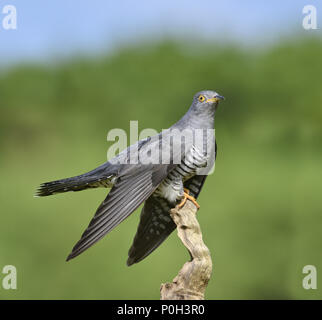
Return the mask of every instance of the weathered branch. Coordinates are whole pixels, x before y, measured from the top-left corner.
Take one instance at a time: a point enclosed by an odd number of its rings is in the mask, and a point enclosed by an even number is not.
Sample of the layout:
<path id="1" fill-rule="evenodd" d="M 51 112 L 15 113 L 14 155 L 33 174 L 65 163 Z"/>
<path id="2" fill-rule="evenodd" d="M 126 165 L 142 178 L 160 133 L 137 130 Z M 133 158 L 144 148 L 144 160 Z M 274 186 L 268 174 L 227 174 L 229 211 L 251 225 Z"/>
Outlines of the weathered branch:
<path id="1" fill-rule="evenodd" d="M 177 226 L 178 236 L 190 253 L 191 257 L 191 261 L 185 263 L 182 268 L 174 279 L 172 283 L 161 284 L 161 300 L 203 300 L 206 287 L 210 279 L 212 271 L 212 262 L 209 251 L 202 239 L 202 235 L 199 224 L 196 218 L 197 208 L 191 200 L 187 200 L 184 206 L 180 209 L 177 207 L 171 210 L 170 214 Z"/>

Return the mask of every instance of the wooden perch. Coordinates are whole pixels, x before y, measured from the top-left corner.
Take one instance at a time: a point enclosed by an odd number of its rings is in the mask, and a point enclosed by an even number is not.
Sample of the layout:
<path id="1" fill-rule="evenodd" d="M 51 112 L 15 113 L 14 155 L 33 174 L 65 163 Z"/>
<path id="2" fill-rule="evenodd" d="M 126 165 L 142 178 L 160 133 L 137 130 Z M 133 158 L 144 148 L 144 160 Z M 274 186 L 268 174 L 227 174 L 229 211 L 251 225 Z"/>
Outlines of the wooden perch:
<path id="1" fill-rule="evenodd" d="M 180 209 L 177 207 L 171 210 L 170 214 L 177 227 L 178 236 L 190 253 L 191 261 L 185 263 L 182 268 L 174 279 L 172 283 L 162 284 L 160 289 L 161 293 L 161 300 L 203 300 L 206 287 L 210 279 L 212 271 L 212 262 L 209 251 L 203 241 L 200 226 L 196 218 L 197 208 L 190 200 L 187 200 L 184 206 Z"/>

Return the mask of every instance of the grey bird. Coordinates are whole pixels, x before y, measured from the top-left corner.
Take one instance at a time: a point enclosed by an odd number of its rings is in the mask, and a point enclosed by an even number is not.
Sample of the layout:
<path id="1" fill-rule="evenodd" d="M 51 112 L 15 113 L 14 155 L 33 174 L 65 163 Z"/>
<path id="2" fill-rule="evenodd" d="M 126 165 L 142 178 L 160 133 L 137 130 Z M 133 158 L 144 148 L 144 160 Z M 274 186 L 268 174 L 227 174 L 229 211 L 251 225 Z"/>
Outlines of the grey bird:
<path id="1" fill-rule="evenodd" d="M 177 227 L 169 215 L 169 210 L 177 205 L 183 206 L 187 198 L 191 200 L 200 208 L 196 200 L 202 188 L 210 169 L 213 165 L 216 157 L 217 147 L 214 134 L 215 114 L 219 101 L 225 98 L 210 89 L 195 94 L 191 106 L 185 115 L 171 127 L 154 136 L 139 141 L 121 152 L 116 156 L 90 172 L 74 177 L 40 184 L 35 196 L 46 196 L 71 191 L 78 191 L 90 188 L 104 187 L 111 189 L 104 201 L 100 205 L 85 231 L 68 256 L 67 261 L 79 255 L 107 234 L 125 219 L 143 203 L 139 225 L 131 247 L 128 253 L 127 265 L 129 266 L 142 260 L 158 247 L 171 233 Z"/>

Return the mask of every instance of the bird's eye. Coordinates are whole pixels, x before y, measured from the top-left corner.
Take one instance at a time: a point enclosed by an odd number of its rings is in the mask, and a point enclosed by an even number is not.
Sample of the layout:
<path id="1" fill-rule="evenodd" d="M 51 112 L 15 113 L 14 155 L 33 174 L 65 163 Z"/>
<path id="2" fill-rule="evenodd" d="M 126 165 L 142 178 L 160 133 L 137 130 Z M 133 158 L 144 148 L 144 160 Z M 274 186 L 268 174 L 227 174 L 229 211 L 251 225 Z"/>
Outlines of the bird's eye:
<path id="1" fill-rule="evenodd" d="M 201 102 L 205 101 L 205 97 L 202 95 L 201 94 L 198 98 L 199 101 Z"/>

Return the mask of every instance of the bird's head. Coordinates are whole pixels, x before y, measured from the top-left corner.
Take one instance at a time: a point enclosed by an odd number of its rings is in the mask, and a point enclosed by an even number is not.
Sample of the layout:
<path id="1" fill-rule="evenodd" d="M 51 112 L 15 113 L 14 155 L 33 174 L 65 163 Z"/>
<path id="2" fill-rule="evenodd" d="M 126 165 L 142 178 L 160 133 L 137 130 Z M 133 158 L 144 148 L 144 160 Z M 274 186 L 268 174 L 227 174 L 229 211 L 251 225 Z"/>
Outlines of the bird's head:
<path id="1" fill-rule="evenodd" d="M 218 94 L 217 92 L 209 90 L 203 90 L 205 91 L 201 91 L 196 94 L 195 95 L 193 99 L 193 105 L 195 109 L 201 112 L 209 110 L 216 110 L 218 105 L 221 100 L 224 100 L 224 97 Z"/>

